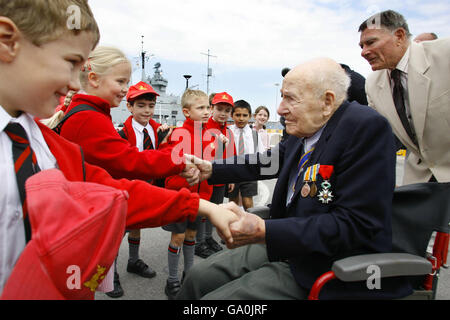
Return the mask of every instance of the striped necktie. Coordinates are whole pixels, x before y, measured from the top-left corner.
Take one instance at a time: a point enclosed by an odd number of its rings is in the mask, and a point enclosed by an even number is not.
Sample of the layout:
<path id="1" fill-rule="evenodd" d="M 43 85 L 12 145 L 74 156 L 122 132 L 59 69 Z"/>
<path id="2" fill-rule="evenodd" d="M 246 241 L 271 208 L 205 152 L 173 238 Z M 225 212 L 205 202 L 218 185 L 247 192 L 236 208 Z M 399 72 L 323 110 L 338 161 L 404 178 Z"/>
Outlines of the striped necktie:
<path id="1" fill-rule="evenodd" d="M 31 148 L 28 137 L 23 127 L 17 123 L 9 123 L 4 130 L 11 140 L 12 142 L 12 149 L 16 178 L 21 202 L 22 206 L 26 240 L 28 242 L 31 238 L 31 228 L 28 215 L 28 209 L 26 203 L 25 181 L 34 174 L 40 171 L 35 154 Z"/>
<path id="2" fill-rule="evenodd" d="M 238 141 L 238 155 L 240 155 L 244 154 L 244 133 L 243 129 L 240 129 L 240 133 Z"/>
<path id="3" fill-rule="evenodd" d="M 154 149 L 153 145 L 147 130 L 145 127 L 143 130 L 144 139 L 143 137 L 143 150 L 147 150 Z"/>

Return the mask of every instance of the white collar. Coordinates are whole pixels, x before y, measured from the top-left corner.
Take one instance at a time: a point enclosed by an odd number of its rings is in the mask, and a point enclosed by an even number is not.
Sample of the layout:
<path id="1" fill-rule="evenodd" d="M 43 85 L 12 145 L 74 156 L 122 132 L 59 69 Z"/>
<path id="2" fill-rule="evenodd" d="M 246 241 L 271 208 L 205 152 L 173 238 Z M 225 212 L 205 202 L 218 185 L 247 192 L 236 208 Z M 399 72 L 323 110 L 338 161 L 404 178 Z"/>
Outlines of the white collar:
<path id="1" fill-rule="evenodd" d="M 407 75 L 408 73 L 408 66 L 409 62 L 410 48 L 411 47 L 410 44 L 402 57 L 398 63 L 395 69 L 397 69 L 401 71 L 405 74 Z M 391 78 L 391 70 L 388 70 L 389 78 Z"/>
<path id="2" fill-rule="evenodd" d="M 305 138 L 303 139 L 304 147 L 305 152 L 309 151 L 310 149 L 314 147 L 320 138 L 323 131 L 326 126 L 326 124 L 321 128 L 314 134 L 310 137 Z"/>
<path id="3" fill-rule="evenodd" d="M 21 124 L 27 133 L 29 135 L 31 131 L 31 127 L 34 127 L 34 117 L 29 114 L 25 112 L 21 113 L 19 117 L 15 118 L 9 115 L 4 108 L 0 105 L 0 132 L 3 131 L 10 122 L 15 122 Z"/>
<path id="4" fill-rule="evenodd" d="M 150 129 L 151 127 L 149 123 L 145 126 L 143 126 L 139 123 L 133 118 L 132 119 L 132 123 L 133 129 L 134 127 L 137 131 L 142 132 L 145 127 L 148 130 L 146 131 L 150 131 Z"/>
<path id="5" fill-rule="evenodd" d="M 405 53 L 398 63 L 396 67 L 396 69 L 397 69 L 405 73 L 406 75 L 408 72 L 408 65 L 409 59 L 410 47 L 409 45 Z"/>
<path id="6" fill-rule="evenodd" d="M 10 122 L 12 118 L 0 104 L 0 132 L 3 131 L 8 124 Z"/>

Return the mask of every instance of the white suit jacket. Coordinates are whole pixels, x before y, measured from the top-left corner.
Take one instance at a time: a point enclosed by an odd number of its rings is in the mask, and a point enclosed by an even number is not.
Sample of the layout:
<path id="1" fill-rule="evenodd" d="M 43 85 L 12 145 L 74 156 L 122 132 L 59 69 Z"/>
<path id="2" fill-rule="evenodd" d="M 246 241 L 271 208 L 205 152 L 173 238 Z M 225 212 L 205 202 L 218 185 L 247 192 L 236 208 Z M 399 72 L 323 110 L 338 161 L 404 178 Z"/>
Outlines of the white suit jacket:
<path id="1" fill-rule="evenodd" d="M 408 70 L 408 81 L 409 101 L 413 124 L 417 136 L 418 147 L 411 141 L 403 126 L 395 108 L 387 69 L 375 71 L 366 79 L 366 91 L 369 105 L 388 119 L 396 135 L 409 151 L 405 164 L 404 179 L 403 184 L 426 182 L 430 179 L 432 174 L 440 182 L 450 182 L 450 38 L 445 38 L 432 41 L 427 41 L 419 43 L 411 42 Z"/>

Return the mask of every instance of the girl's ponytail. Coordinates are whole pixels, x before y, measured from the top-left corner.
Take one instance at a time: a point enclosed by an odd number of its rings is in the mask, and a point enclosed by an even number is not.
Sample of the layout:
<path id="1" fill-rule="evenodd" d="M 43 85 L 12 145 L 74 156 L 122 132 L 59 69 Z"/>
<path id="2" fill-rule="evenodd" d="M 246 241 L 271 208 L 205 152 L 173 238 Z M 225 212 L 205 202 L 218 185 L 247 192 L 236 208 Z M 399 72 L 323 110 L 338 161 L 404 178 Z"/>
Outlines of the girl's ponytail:
<path id="1" fill-rule="evenodd" d="M 64 102 L 60 109 L 51 117 L 46 119 L 42 119 L 39 121 L 51 129 L 55 128 L 60 122 L 63 118 L 67 109 L 67 108 L 70 104 L 72 100 L 72 98 L 75 94 L 77 92 L 73 91 L 69 91 L 66 96 L 64 100 Z"/>

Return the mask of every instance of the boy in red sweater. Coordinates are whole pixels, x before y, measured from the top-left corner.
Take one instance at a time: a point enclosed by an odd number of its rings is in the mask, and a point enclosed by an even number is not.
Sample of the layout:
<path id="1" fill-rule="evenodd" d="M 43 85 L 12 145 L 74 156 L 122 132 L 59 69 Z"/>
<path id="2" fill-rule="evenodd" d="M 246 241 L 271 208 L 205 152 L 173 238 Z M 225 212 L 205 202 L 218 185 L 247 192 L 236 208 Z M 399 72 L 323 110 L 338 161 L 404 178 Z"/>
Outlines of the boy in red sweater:
<path id="1" fill-rule="evenodd" d="M 203 139 L 206 128 L 206 124 L 210 115 L 210 107 L 208 97 L 205 93 L 199 90 L 193 90 L 187 89 L 183 95 L 181 100 L 182 110 L 186 119 L 182 127 L 175 129 L 172 133 L 169 140 L 169 144 L 173 146 L 174 153 L 181 157 L 185 153 L 193 154 L 201 159 L 210 160 L 212 159 L 205 156 L 204 150 L 208 145 Z M 189 268 L 193 265 L 195 244 L 195 237 L 201 218 L 199 217 L 193 222 L 189 221 L 167 225 L 162 228 L 172 233 L 170 243 L 168 249 L 168 258 L 169 276 L 166 283 L 165 292 L 170 300 L 174 299 L 181 286 L 178 276 L 178 266 L 181 248 L 182 248 L 184 259 L 184 273 L 188 272 Z M 190 192 L 195 192 L 199 194 L 201 199 L 209 200 L 212 193 L 212 186 L 205 180 L 191 187 L 185 179 L 179 176 L 173 176 L 166 179 L 166 188 L 176 190 L 183 188 L 189 188 Z"/>
<path id="2" fill-rule="evenodd" d="M 207 133 L 205 139 L 209 139 L 207 153 L 211 153 L 211 158 L 216 159 L 224 159 L 236 155 L 236 151 L 233 134 L 227 127 L 227 121 L 231 114 L 234 104 L 232 96 L 225 92 L 215 94 L 210 100 L 211 108 L 211 116 L 208 121 L 207 125 Z M 203 258 L 209 257 L 210 255 L 223 249 L 213 238 L 213 227 L 210 221 L 206 219 L 202 219 L 198 229 L 196 240 L 195 254 Z M 225 185 L 221 184 L 213 186 L 213 192 L 210 201 L 217 204 L 223 203 L 225 192 Z M 228 184 L 228 193 L 233 190 L 235 184 Z"/>

